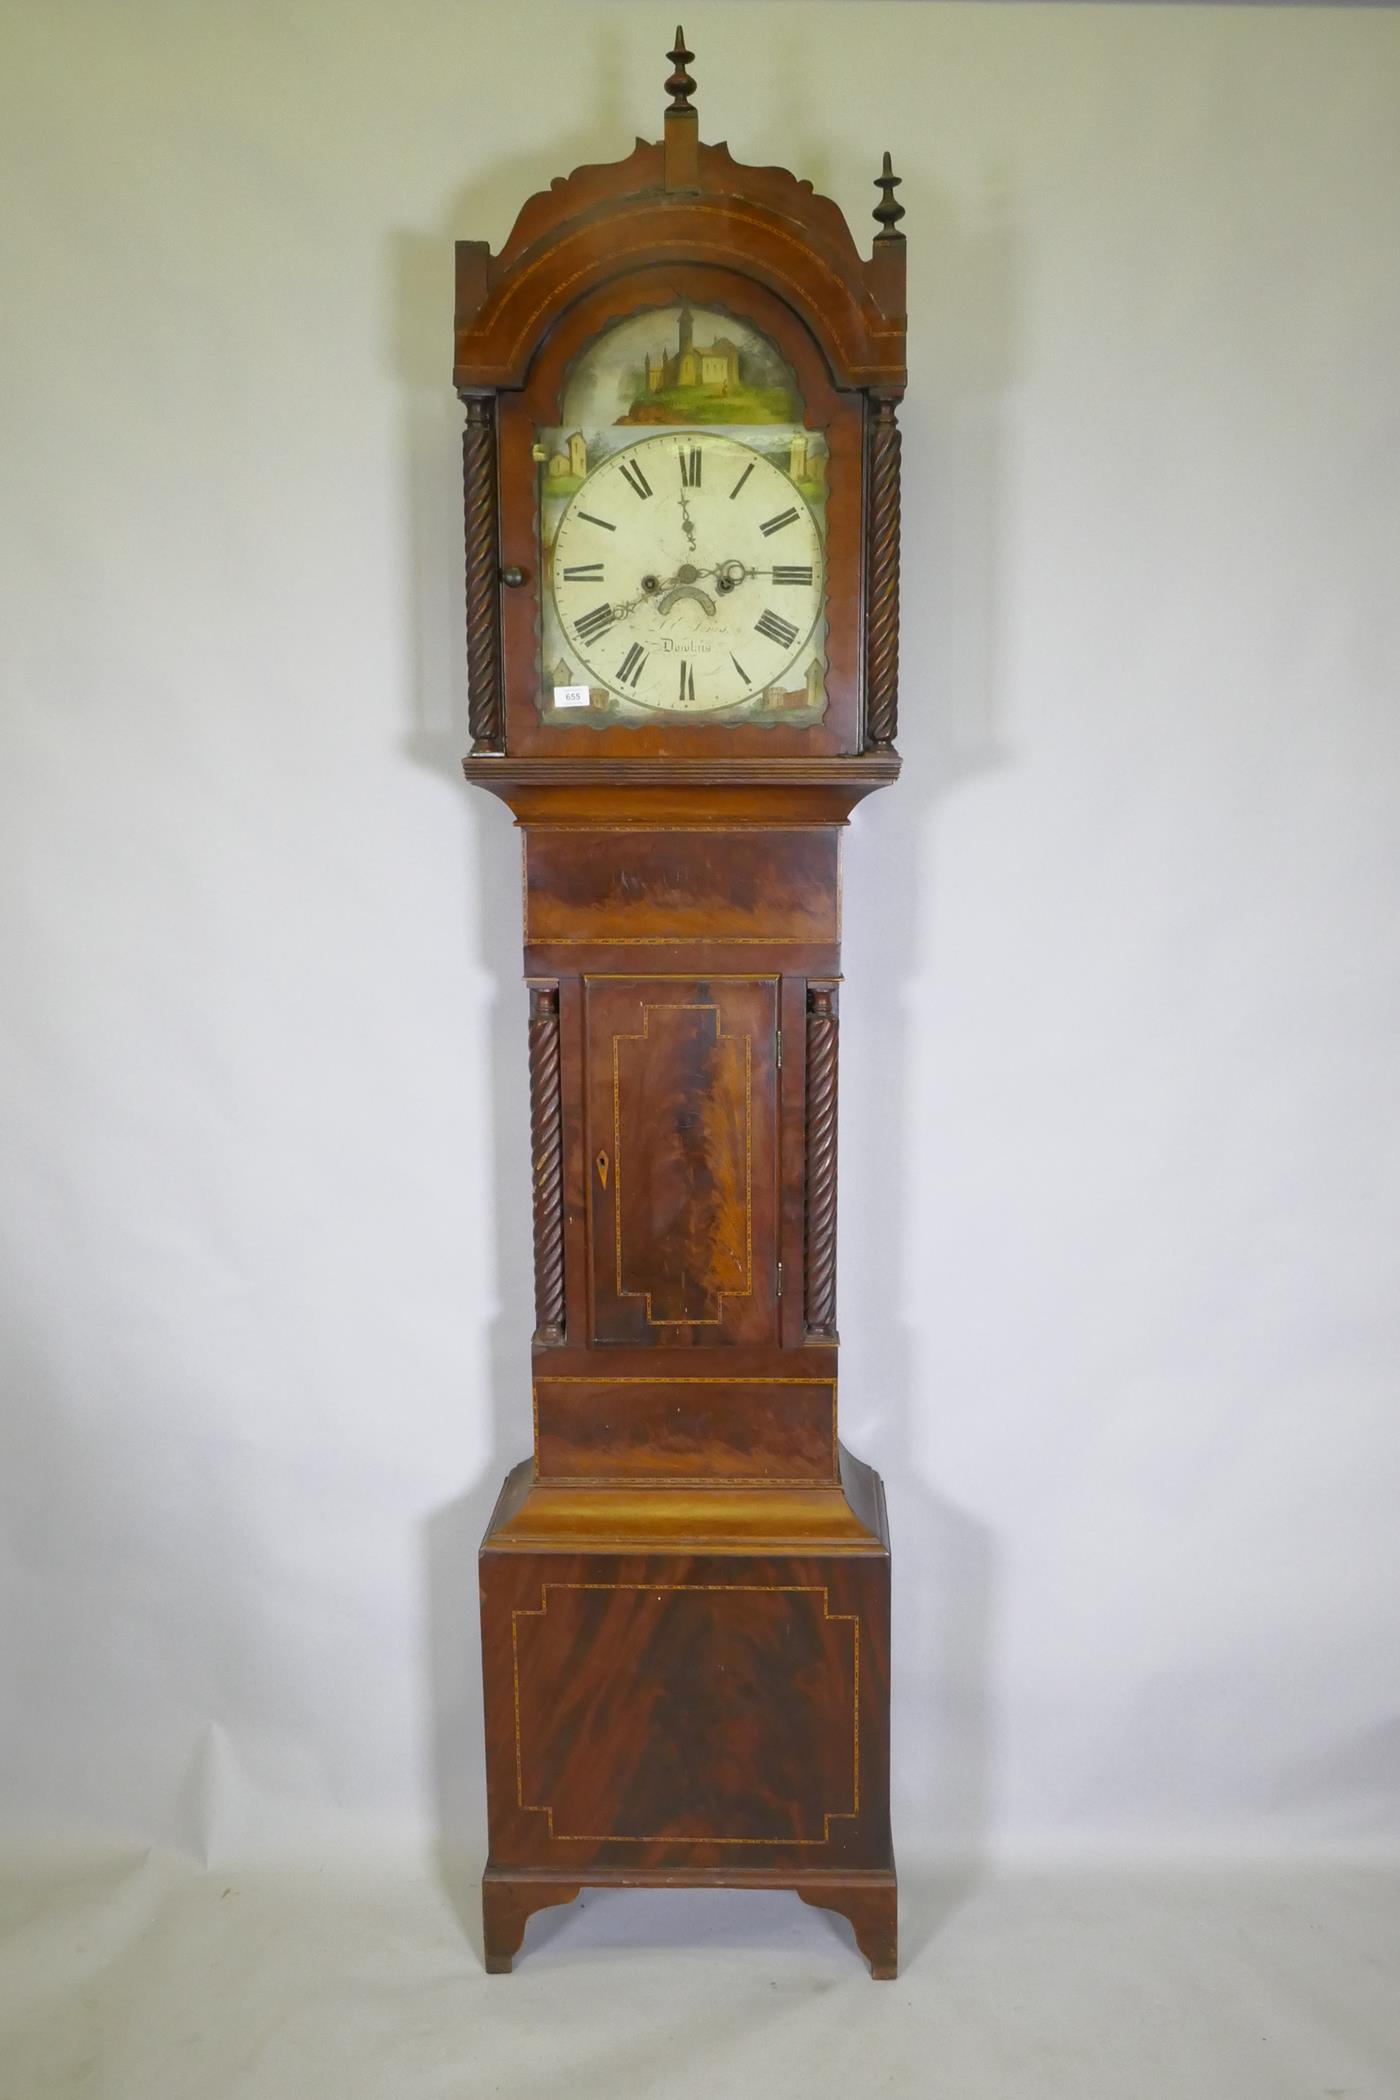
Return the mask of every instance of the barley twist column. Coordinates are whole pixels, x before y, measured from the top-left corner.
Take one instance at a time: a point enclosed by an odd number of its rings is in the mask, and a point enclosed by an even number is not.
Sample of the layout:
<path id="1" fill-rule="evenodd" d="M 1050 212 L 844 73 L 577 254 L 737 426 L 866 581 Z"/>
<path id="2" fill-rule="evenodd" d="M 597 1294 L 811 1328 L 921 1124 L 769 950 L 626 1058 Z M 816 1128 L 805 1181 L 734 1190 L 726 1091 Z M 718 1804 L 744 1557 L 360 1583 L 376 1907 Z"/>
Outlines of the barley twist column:
<path id="1" fill-rule="evenodd" d="M 894 400 L 883 398 L 877 401 L 870 434 L 866 713 L 868 742 L 876 746 L 892 745 L 897 732 L 900 508 L 900 437 Z"/>
<path id="2" fill-rule="evenodd" d="M 837 986 L 830 984 L 809 984 L 806 1037 L 806 1195 L 805 1218 L 805 1319 L 808 1333 L 834 1339 L 836 1334 L 837 1116 Z"/>
<path id="3" fill-rule="evenodd" d="M 497 539 L 495 408 L 491 398 L 471 395 L 466 401 L 467 418 L 462 440 L 465 543 L 466 634 L 468 674 L 468 721 L 475 749 L 500 749 L 502 744 L 499 614 L 499 563 Z"/>
<path id="4" fill-rule="evenodd" d="M 555 1343 L 563 1340 L 565 1310 L 562 1115 L 560 1067 L 559 996 L 558 985 L 532 985 L 530 991 L 529 1062 L 536 1323 L 536 1342 Z"/>

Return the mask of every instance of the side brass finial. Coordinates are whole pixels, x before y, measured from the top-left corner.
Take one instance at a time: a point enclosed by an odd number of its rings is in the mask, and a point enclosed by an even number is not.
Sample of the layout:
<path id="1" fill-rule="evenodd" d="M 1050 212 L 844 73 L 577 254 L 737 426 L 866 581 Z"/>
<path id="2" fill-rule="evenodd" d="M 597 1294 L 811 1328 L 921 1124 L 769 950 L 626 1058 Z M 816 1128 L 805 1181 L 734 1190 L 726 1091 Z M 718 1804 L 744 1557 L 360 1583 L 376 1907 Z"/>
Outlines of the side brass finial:
<path id="1" fill-rule="evenodd" d="M 690 113 L 690 97 L 694 94 L 696 83 L 686 69 L 695 54 L 686 47 L 683 29 L 678 25 L 675 34 L 675 46 L 668 53 L 674 69 L 665 84 L 667 93 L 671 96 L 669 110 Z"/>
<path id="2" fill-rule="evenodd" d="M 873 215 L 881 229 L 876 241 L 901 241 L 905 238 L 897 229 L 898 222 L 905 214 L 905 208 L 895 198 L 893 193 L 903 179 L 892 174 L 891 155 L 887 150 L 883 156 L 882 174 L 875 180 L 875 185 L 882 193 L 881 200 L 873 210 Z"/>

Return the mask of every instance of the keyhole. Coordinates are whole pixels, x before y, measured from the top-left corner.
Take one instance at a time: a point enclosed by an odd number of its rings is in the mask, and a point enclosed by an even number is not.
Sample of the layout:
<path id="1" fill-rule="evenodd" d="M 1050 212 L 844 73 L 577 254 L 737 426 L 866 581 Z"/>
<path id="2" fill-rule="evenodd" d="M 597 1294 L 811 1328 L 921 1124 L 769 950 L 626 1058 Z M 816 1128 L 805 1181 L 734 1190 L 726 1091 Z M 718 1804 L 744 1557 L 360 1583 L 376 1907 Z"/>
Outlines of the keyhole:
<path id="1" fill-rule="evenodd" d="M 609 1159 L 606 1151 L 600 1151 L 597 1155 L 595 1162 L 602 1187 L 606 1190 L 608 1181 L 609 1165 Z"/>

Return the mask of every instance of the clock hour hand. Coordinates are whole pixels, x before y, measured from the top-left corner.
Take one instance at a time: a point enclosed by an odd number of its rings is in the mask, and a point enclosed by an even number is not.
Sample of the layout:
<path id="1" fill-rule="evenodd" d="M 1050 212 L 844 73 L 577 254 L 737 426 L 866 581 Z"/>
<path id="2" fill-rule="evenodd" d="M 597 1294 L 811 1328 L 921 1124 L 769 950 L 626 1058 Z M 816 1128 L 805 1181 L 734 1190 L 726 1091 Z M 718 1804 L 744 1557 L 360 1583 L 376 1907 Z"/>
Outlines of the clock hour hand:
<path id="1" fill-rule="evenodd" d="M 680 492 L 680 503 L 683 529 L 688 546 L 692 554 L 696 551 L 696 529 L 690 511 L 689 503 L 683 486 Z"/>

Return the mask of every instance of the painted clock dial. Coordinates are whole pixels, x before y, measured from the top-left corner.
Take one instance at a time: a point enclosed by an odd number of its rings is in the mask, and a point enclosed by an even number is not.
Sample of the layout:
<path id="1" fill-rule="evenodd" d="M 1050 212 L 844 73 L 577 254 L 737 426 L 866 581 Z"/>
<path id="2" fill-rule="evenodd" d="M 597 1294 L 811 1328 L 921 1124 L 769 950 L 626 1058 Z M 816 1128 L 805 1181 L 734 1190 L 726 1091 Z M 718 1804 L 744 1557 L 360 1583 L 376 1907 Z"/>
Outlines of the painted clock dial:
<path id="1" fill-rule="evenodd" d="M 653 712 L 704 715 L 744 711 L 779 686 L 811 641 L 823 603 L 823 546 L 817 518 L 805 497 L 772 458 L 729 434 L 674 428 L 640 440 L 609 456 L 583 480 L 558 525 L 552 551 L 551 586 L 559 627 L 592 686 Z"/>
<path id="2" fill-rule="evenodd" d="M 828 711 L 830 429 L 808 410 L 796 372 L 773 337 L 735 309 L 682 302 L 628 312 L 587 339 L 563 370 L 557 421 L 535 425 L 541 589 L 539 601 L 539 714 L 547 726 L 627 730 L 662 723 L 793 730 L 816 726 Z"/>

